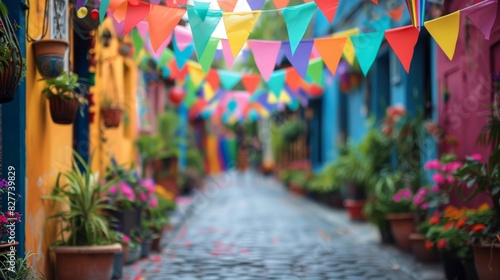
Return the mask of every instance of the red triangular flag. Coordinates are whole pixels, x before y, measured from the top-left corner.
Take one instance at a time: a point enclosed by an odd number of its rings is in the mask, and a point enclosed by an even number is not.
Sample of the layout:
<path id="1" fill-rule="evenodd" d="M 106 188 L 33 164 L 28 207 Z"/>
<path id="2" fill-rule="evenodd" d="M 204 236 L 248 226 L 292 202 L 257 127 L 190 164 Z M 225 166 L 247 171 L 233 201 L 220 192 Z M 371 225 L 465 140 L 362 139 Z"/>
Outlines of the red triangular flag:
<path id="1" fill-rule="evenodd" d="M 378 0 L 370 0 L 377 5 L 378 5 Z"/>
<path id="2" fill-rule="evenodd" d="M 241 79 L 242 83 L 246 90 L 250 93 L 254 93 L 255 91 L 258 87 L 261 81 L 261 79 L 260 75 L 256 74 L 244 74 Z"/>
<path id="3" fill-rule="evenodd" d="M 128 3 L 125 18 L 124 31 L 124 35 L 126 35 L 141 21 L 148 16 L 150 9 L 150 4 L 148 3 L 140 2 L 139 1 L 137 5 L 134 5 L 129 2 Z"/>
<path id="4" fill-rule="evenodd" d="M 224 10 L 226 12 L 233 12 L 234 9 L 236 5 L 238 0 L 219 0 L 216 2 L 218 2 L 220 9 Z"/>
<path id="5" fill-rule="evenodd" d="M 415 46 L 418 40 L 420 30 L 412 26 L 404 26 L 402 27 L 396 28 L 389 30 L 385 32 L 385 36 L 389 44 L 403 65 L 408 74 L 413 55 Z"/>
<path id="6" fill-rule="evenodd" d="M 186 65 L 181 69 L 179 70 L 176 63 L 175 59 L 171 59 L 168 64 L 168 68 L 170 69 L 170 76 L 172 79 L 176 79 L 183 80 L 188 73 L 188 70 Z"/>
<path id="7" fill-rule="evenodd" d="M 404 8 L 404 5 L 400 5 L 400 6 L 392 10 L 388 11 L 388 16 L 397 21 L 399 21 L 401 20 Z"/>
<path id="8" fill-rule="evenodd" d="M 339 1 L 340 0 L 315 0 L 316 3 L 319 8 L 328 20 L 331 24 L 332 23 L 336 13 L 338 7 Z"/>
<path id="9" fill-rule="evenodd" d="M 273 2 L 278 10 L 283 8 L 287 7 L 290 1 L 291 0 L 273 0 Z"/>
<path id="10" fill-rule="evenodd" d="M 210 69 L 205 79 L 215 92 L 219 89 L 220 81 L 218 73 L 219 72 L 215 69 Z"/>
<path id="11" fill-rule="evenodd" d="M 156 5 L 152 5 L 149 14 L 148 18 L 149 24 L 149 35 L 152 47 L 155 53 L 161 45 L 168 37 L 173 31 L 175 27 L 179 22 L 181 18 L 185 13 L 185 9 L 180 9 L 172 8 L 164 6 Z"/>
<path id="12" fill-rule="evenodd" d="M 337 67 L 340 61 L 345 44 L 347 40 L 347 37 L 336 37 L 334 38 L 323 38 L 315 39 L 314 42 L 316 49 L 321 56 L 325 64 L 329 70 L 332 75 L 336 76 Z"/>
<path id="13" fill-rule="evenodd" d="M 290 67 L 286 69 L 286 83 L 291 90 L 295 92 L 299 90 L 302 80 L 303 80 L 299 73 L 292 67 Z"/>

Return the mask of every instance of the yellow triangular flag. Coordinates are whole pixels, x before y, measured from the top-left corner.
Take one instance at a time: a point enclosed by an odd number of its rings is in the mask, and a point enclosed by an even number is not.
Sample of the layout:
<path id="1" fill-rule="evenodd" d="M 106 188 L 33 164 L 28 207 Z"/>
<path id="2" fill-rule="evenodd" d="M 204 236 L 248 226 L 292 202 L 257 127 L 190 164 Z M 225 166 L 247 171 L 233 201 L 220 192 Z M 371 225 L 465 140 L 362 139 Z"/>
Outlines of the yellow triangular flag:
<path id="1" fill-rule="evenodd" d="M 449 59 L 452 60 L 454 55 L 458 38 L 460 23 L 460 11 L 456 11 L 456 12 L 425 22 L 424 25 L 427 30 Z"/>
<path id="2" fill-rule="evenodd" d="M 278 100 L 275 95 L 274 93 L 270 92 L 269 91 L 268 98 L 267 102 L 271 104 L 275 104 L 279 101 Z"/>
<path id="3" fill-rule="evenodd" d="M 223 13 L 223 19 L 228 39 L 233 57 L 236 57 L 243 47 L 260 15 L 261 11 L 257 11 L 246 12 L 230 13 Z"/>
<path id="4" fill-rule="evenodd" d="M 331 36 L 334 38 L 345 37 L 347 37 L 346 43 L 345 43 L 343 51 L 343 55 L 349 64 L 352 65 L 354 64 L 355 56 L 355 50 L 351 40 L 349 36 L 351 35 L 358 34 L 359 32 L 359 28 L 353 28 L 341 32 L 335 33 Z"/>
<path id="5" fill-rule="evenodd" d="M 210 101 L 213 97 L 214 96 L 214 92 L 212 88 L 209 83 L 205 83 L 203 87 L 204 95 L 204 97 L 206 101 Z"/>
<path id="6" fill-rule="evenodd" d="M 284 91 L 282 91 L 279 97 L 279 101 L 285 103 L 285 104 L 289 104 L 292 101 L 289 95 Z"/>
<path id="7" fill-rule="evenodd" d="M 198 88 L 203 80 L 205 76 L 205 73 L 202 68 L 200 64 L 193 61 L 188 61 L 187 64 L 188 72 L 191 80 L 195 88 Z"/>

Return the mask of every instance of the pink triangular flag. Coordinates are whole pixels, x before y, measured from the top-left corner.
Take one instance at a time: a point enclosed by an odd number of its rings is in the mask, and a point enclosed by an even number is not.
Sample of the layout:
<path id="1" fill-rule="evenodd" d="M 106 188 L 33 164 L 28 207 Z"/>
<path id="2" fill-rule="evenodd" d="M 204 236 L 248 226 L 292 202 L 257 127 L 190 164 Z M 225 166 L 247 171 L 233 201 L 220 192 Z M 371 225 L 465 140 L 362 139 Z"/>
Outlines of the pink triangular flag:
<path id="1" fill-rule="evenodd" d="M 177 26 L 174 31 L 174 34 L 177 46 L 178 46 L 179 50 L 183 51 L 186 47 L 190 45 L 193 41 L 192 33 L 190 32 L 188 28 L 181 26 Z"/>
<path id="2" fill-rule="evenodd" d="M 414 48 L 418 40 L 420 30 L 412 26 L 405 26 L 388 30 L 385 32 L 385 36 L 389 44 L 403 65 L 407 73 L 409 73 L 409 71 L 414 51 Z"/>
<path id="3" fill-rule="evenodd" d="M 228 68 L 231 68 L 234 62 L 234 58 L 232 54 L 229 42 L 227 39 L 222 39 L 221 41 L 222 47 L 222 51 L 226 64 Z"/>
<path id="4" fill-rule="evenodd" d="M 175 27 L 179 22 L 181 18 L 185 13 L 185 9 L 180 9 L 172 8 L 164 6 L 156 5 L 152 5 L 152 7 L 148 17 L 149 24 L 150 38 L 153 49 L 156 52 L 163 43 L 174 30 Z"/>
<path id="5" fill-rule="evenodd" d="M 486 40 L 489 40 L 492 28 L 496 18 L 497 10 L 497 0 L 491 0 L 489 1 L 484 1 L 466 8 L 460 12 L 464 14 L 473 22 L 476 27 L 480 29 L 484 36 Z"/>
<path id="6" fill-rule="evenodd" d="M 263 78 L 266 82 L 268 81 L 273 72 L 278 54 L 281 48 L 281 41 L 270 41 L 250 40 L 248 42 L 253 54 L 255 62 Z"/>
<path id="7" fill-rule="evenodd" d="M 169 35 L 166 40 L 162 43 L 155 53 L 154 55 L 157 60 L 160 58 L 164 51 L 166 47 L 170 44 L 172 37 L 172 35 Z"/>
<path id="8" fill-rule="evenodd" d="M 124 35 L 128 34 L 138 23 L 148 16 L 150 9 L 150 4 L 148 3 L 140 2 L 139 1 L 137 5 L 134 5 L 129 2 L 127 6 L 127 8 L 125 18 Z"/>
<path id="9" fill-rule="evenodd" d="M 143 39 L 144 41 L 147 37 L 147 34 L 149 29 L 149 25 L 148 22 L 142 21 L 138 23 L 136 27 L 138 31 L 138 32 Z"/>

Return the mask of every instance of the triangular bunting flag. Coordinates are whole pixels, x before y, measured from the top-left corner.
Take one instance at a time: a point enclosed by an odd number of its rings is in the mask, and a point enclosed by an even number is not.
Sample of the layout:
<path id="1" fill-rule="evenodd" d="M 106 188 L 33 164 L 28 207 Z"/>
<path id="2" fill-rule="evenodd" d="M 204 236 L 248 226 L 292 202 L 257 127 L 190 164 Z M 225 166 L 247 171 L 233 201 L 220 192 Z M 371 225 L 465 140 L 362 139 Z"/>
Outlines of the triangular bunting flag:
<path id="1" fill-rule="evenodd" d="M 177 64 L 175 60 L 170 60 L 169 64 L 168 62 L 168 67 L 170 70 L 171 74 L 171 78 L 174 79 L 183 80 L 187 74 L 188 73 L 187 68 L 186 66 L 185 66 L 180 69 L 177 66 Z"/>
<path id="2" fill-rule="evenodd" d="M 400 21 L 401 20 L 404 8 L 404 5 L 400 5 L 400 6 L 394 9 L 389 11 L 388 13 L 389 17 L 390 17 L 396 21 Z"/>
<path id="3" fill-rule="evenodd" d="M 414 51 L 414 48 L 418 40 L 420 30 L 412 26 L 406 26 L 404 27 L 396 28 L 386 31 L 385 36 L 389 44 L 403 65 L 403 66 L 408 74 L 409 71 Z"/>
<path id="4" fill-rule="evenodd" d="M 134 5 L 129 2 L 128 3 L 125 18 L 124 35 L 126 35 L 141 21 L 148 16 L 150 9 L 150 4 L 148 3 L 138 2 L 137 5 Z"/>
<path id="5" fill-rule="evenodd" d="M 255 62 L 264 80 L 268 81 L 274 69 L 277 56 L 280 50 L 281 46 L 281 41 L 266 41 L 250 40 L 249 44 L 253 54 Z"/>
<path id="6" fill-rule="evenodd" d="M 205 83 L 203 86 L 203 97 L 204 97 L 206 101 L 210 101 L 213 97 L 215 94 L 214 90 L 210 85 L 209 83 Z"/>
<path id="7" fill-rule="evenodd" d="M 188 46 L 182 51 L 178 48 L 177 44 L 177 40 L 173 39 L 173 45 L 175 57 L 176 62 L 179 69 L 182 68 L 189 59 L 191 56 L 194 50 L 194 48 L 193 44 L 192 44 Z"/>
<path id="8" fill-rule="evenodd" d="M 222 53 L 224 57 L 225 62 L 228 69 L 232 68 L 234 61 L 235 58 L 232 53 L 230 45 L 228 40 L 224 39 L 221 40 L 222 46 Z"/>
<path id="9" fill-rule="evenodd" d="M 276 9 L 278 9 L 278 10 L 288 6 L 288 5 L 290 1 L 291 0 L 273 0 L 274 6 L 275 4 Z M 248 1 L 250 2 L 253 0 Z"/>
<path id="10" fill-rule="evenodd" d="M 110 5 L 110 0 L 101 0 L 100 4 L 99 5 L 99 18 L 101 23 L 102 23 L 106 14 L 106 12 L 108 9 Z"/>
<path id="11" fill-rule="evenodd" d="M 248 4 L 252 10 L 260 10 L 264 4 L 266 0 L 251 0 L 246 2 L 248 3 Z"/>
<path id="12" fill-rule="evenodd" d="M 374 4 L 378 5 L 378 0 L 371 0 Z"/>
<path id="13" fill-rule="evenodd" d="M 187 64 L 188 72 L 191 82 L 192 82 L 195 89 L 199 88 L 205 76 L 205 74 L 200 64 L 197 63 L 190 60 Z"/>
<path id="14" fill-rule="evenodd" d="M 142 49 L 144 45 L 144 41 L 135 28 L 131 33 L 132 41 L 136 54 Z"/>
<path id="15" fill-rule="evenodd" d="M 359 33 L 359 29 L 357 28 L 354 28 L 340 32 L 336 33 L 331 37 L 336 38 L 347 37 L 347 39 L 344 45 L 343 54 L 346 60 L 350 65 L 354 65 L 355 55 L 355 51 L 352 42 L 348 36 Z"/>
<path id="16" fill-rule="evenodd" d="M 171 34 L 183 15 L 185 14 L 185 10 L 181 9 L 172 8 L 164 6 L 156 5 L 152 5 L 149 14 L 148 18 L 149 26 L 149 34 L 152 47 L 155 52 L 158 50 L 161 45 Z"/>
<path id="17" fill-rule="evenodd" d="M 291 50 L 292 55 L 294 54 L 307 29 L 312 18 L 318 6 L 313 2 L 303 4 L 285 8 L 281 10 L 284 19 L 287 27 Z"/>
<path id="18" fill-rule="evenodd" d="M 286 78 L 286 74 L 285 70 L 281 69 L 283 70 L 278 70 L 273 73 L 270 78 L 267 84 L 268 89 L 278 98 L 280 94 L 284 87 Z"/>
<path id="19" fill-rule="evenodd" d="M 242 48 L 251 32 L 261 13 L 261 11 L 253 11 L 251 12 L 229 13 L 223 13 L 223 19 L 226 32 L 233 56 L 236 57 Z"/>
<path id="20" fill-rule="evenodd" d="M 194 1 L 194 9 L 195 11 L 202 21 L 205 21 L 207 13 L 208 13 L 210 5 L 210 2 L 206 2 Z"/>
<path id="21" fill-rule="evenodd" d="M 462 10 L 462 13 L 466 15 L 474 24 L 478 28 L 480 29 L 484 36 L 487 41 L 490 37 L 491 30 L 495 21 L 497 13 L 497 6 L 498 2 L 495 0 L 491 0 L 489 1 L 484 1 L 474 5 L 468 7 Z"/>
<path id="22" fill-rule="evenodd" d="M 220 39 L 216 38 L 210 38 L 205 50 L 199 61 L 205 73 L 208 73 L 212 63 L 214 60 L 215 55 Z"/>
<path id="23" fill-rule="evenodd" d="M 294 54 L 292 54 L 290 44 L 287 42 L 283 42 L 282 48 L 287 58 L 300 75 L 305 79 L 306 78 L 309 60 L 313 45 L 313 40 L 308 40 L 306 41 L 301 41 L 297 48 L 297 52 Z"/>
<path id="24" fill-rule="evenodd" d="M 456 12 L 425 22 L 424 25 L 427 30 L 449 59 L 452 60 L 454 55 L 458 38 L 460 23 L 460 11 L 456 11 Z"/>
<path id="25" fill-rule="evenodd" d="M 200 58 L 204 51 L 206 46 L 207 45 L 212 34 L 216 28 L 220 20 L 221 20 L 223 11 L 221 10 L 209 10 L 206 17 L 204 21 L 200 18 L 193 8 L 189 7 L 188 10 L 188 15 L 194 42 L 198 59 Z"/>
<path id="26" fill-rule="evenodd" d="M 351 35 L 350 38 L 353 44 L 359 64 L 364 75 L 366 76 L 374 61 L 375 60 L 384 37 L 384 32 L 376 32 L 372 33 L 367 33 Z"/>
<path id="27" fill-rule="evenodd" d="M 239 0 L 218 0 L 219 7 L 226 12 L 233 12 L 236 5 L 238 1 Z"/>
<path id="28" fill-rule="evenodd" d="M 174 53 L 169 48 L 165 48 L 157 63 L 157 67 L 162 67 L 167 63 L 174 57 Z"/>
<path id="29" fill-rule="evenodd" d="M 289 88 L 293 91 L 295 92 L 299 90 L 300 86 L 303 81 L 302 77 L 300 75 L 293 67 L 288 67 L 290 68 L 286 69 L 286 83 Z"/>
<path id="30" fill-rule="evenodd" d="M 308 80 L 310 79 L 311 81 L 317 85 L 323 85 L 323 73 L 324 65 L 322 60 L 320 59 L 316 59 L 312 61 L 310 61 L 307 73 Z"/>
<path id="31" fill-rule="evenodd" d="M 219 89 L 220 81 L 218 71 L 215 69 L 210 69 L 205 79 L 206 79 L 207 83 L 210 84 L 211 88 L 215 91 Z"/>
<path id="32" fill-rule="evenodd" d="M 232 72 L 223 70 L 218 70 L 219 78 L 223 88 L 226 90 L 230 90 L 236 86 L 239 82 L 241 79 L 241 74 L 236 72 Z"/>
<path id="33" fill-rule="evenodd" d="M 340 59 L 342 57 L 342 53 L 347 39 L 346 37 L 340 37 L 336 38 L 325 38 L 315 39 L 314 44 L 317 50 L 321 56 L 324 62 L 332 75 L 335 76 Z"/>
<path id="34" fill-rule="evenodd" d="M 111 0 L 109 7 L 110 11 L 112 11 L 112 15 L 115 20 L 120 23 L 124 22 L 126 17 L 128 6 L 128 1 L 118 0 Z"/>
<path id="35" fill-rule="evenodd" d="M 185 48 L 193 43 L 193 39 L 191 31 L 187 28 L 182 26 L 177 26 L 174 30 L 174 36 L 178 47 L 181 51 L 185 49 Z"/>
<path id="36" fill-rule="evenodd" d="M 241 79 L 242 83 L 246 90 L 250 93 L 254 93 L 255 91 L 258 87 L 260 83 L 261 79 L 260 75 L 254 74 L 244 74 Z"/>
<path id="37" fill-rule="evenodd" d="M 339 1 L 340 0 L 315 0 L 316 3 L 319 8 L 331 24 L 333 21 L 338 7 Z"/>

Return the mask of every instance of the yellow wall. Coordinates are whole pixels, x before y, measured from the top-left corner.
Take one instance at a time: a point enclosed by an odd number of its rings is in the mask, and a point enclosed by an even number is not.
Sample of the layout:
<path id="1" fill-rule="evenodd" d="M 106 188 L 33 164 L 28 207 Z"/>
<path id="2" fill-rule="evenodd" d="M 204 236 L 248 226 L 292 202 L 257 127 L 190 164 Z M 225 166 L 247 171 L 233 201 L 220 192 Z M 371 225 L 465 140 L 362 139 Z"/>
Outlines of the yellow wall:
<path id="1" fill-rule="evenodd" d="M 44 81 L 38 81 L 41 77 L 37 70 L 31 46 L 28 42 L 26 59 L 28 68 L 26 82 L 27 86 L 26 117 L 27 122 L 26 139 L 27 168 L 26 215 L 26 251 L 37 254 L 31 260 L 32 265 L 49 279 L 53 279 L 48 247 L 57 239 L 55 223 L 47 218 L 55 211 L 53 202 L 42 201 L 41 197 L 51 193 L 58 172 L 71 169 L 72 137 L 73 125 L 62 125 L 54 124 L 50 116 L 48 102 L 41 92 L 44 85 Z M 101 65 L 113 65 L 115 77 L 118 86 L 116 90 L 117 95 L 128 112 L 130 121 L 127 126 L 121 124 L 119 128 L 99 131 L 99 102 L 103 92 L 107 92 L 104 86 L 111 78 L 105 67 L 96 74 L 96 85 L 93 89 L 96 104 L 90 109 L 96 113 L 94 123 L 90 125 L 91 137 L 91 151 L 95 152 L 94 167 L 95 171 L 103 170 L 109 162 L 108 156 L 114 155 L 120 163 L 129 163 L 135 160 L 133 141 L 136 136 L 136 111 L 135 101 L 137 73 L 133 61 L 120 57 L 117 53 L 118 42 L 114 41 L 110 48 L 104 50 L 97 48 L 97 54 L 108 60 Z M 29 34 L 35 38 L 41 34 L 45 1 L 32 1 L 30 8 Z M 107 137 L 107 144 L 100 145 L 102 136 Z"/>
<path id="2" fill-rule="evenodd" d="M 94 94 L 95 105 L 89 109 L 95 113 L 95 119 L 90 127 L 91 149 L 95 154 L 95 158 L 93 168 L 97 171 L 104 172 L 106 167 L 109 163 L 110 158 L 114 157 L 118 163 L 129 164 L 136 161 L 136 154 L 133 142 L 137 136 L 137 106 L 136 95 L 138 72 L 135 64 L 132 59 L 122 57 L 118 52 L 119 42 L 115 35 L 112 23 L 109 18 L 102 23 L 101 30 L 108 28 L 111 31 L 113 39 L 108 47 L 103 47 L 98 39 L 96 46 L 97 62 L 96 81 L 95 85 L 91 90 Z M 128 120 L 126 124 L 123 120 L 118 128 L 106 129 L 100 119 L 100 115 L 99 110 L 101 102 L 104 98 L 118 100 L 119 105 L 124 109 Z M 104 138 L 106 139 L 105 143 L 99 140 Z"/>
<path id="3" fill-rule="evenodd" d="M 50 116 L 48 100 L 40 93 L 45 83 L 42 81 L 38 81 L 41 77 L 37 70 L 31 45 L 29 42 L 26 49 L 27 72 L 26 83 L 27 90 L 26 107 L 26 153 L 27 157 L 26 178 L 27 189 L 25 198 L 26 202 L 25 226 L 26 234 L 26 251 L 35 253 L 31 264 L 51 280 L 48 248 L 56 238 L 55 223 L 47 219 L 53 212 L 53 204 L 48 201 L 42 201 L 41 196 L 51 193 L 58 172 L 70 168 L 71 163 L 72 139 L 72 126 L 54 124 Z M 30 12 L 29 33 L 34 39 L 41 34 L 45 1 L 31 1 Z"/>

